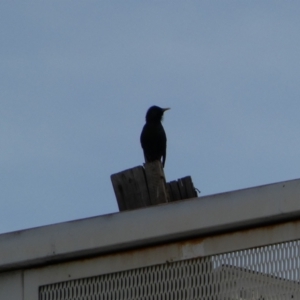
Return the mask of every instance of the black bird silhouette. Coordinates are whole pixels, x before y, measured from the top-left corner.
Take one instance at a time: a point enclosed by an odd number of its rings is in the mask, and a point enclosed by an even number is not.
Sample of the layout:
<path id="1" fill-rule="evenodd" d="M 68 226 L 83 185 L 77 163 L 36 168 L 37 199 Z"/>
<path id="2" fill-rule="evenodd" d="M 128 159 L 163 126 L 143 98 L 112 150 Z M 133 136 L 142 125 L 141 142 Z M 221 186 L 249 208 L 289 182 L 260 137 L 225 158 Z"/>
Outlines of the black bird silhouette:
<path id="1" fill-rule="evenodd" d="M 166 157 L 166 142 L 167 140 L 165 132 L 161 122 L 165 111 L 171 108 L 161 108 L 157 106 L 153 106 L 148 109 L 146 116 L 146 122 L 141 133 L 140 139 L 141 145 L 143 149 L 145 159 L 145 163 L 157 160 L 161 161 L 164 168 Z"/>

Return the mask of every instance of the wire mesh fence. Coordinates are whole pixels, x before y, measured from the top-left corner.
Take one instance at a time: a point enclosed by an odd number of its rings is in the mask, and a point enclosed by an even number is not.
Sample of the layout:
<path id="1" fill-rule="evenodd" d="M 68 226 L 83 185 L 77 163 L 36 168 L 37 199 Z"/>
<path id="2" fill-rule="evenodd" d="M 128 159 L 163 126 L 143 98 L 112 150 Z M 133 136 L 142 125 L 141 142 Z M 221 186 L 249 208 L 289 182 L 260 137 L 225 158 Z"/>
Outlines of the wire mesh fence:
<path id="1" fill-rule="evenodd" d="M 300 299 L 299 271 L 300 267 L 300 240 L 288 242 L 210 256 L 151 266 L 120 272 L 41 286 L 39 290 L 39 300 L 46 300 L 136 300 L 149 300 L 160 299 L 164 300 L 207 299 L 237 300 L 248 299 L 254 300 L 285 299 Z"/>

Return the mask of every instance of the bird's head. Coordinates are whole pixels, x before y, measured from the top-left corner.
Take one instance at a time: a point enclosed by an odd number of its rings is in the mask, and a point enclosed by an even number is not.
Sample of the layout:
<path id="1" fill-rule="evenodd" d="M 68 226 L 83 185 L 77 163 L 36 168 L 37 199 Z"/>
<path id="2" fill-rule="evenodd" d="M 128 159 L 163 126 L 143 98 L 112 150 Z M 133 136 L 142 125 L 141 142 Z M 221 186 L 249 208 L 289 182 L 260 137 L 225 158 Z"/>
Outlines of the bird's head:
<path id="1" fill-rule="evenodd" d="M 157 106 L 153 106 L 149 108 L 146 114 L 146 122 L 160 122 L 162 119 L 164 112 L 170 109 L 171 108 L 161 108 Z"/>

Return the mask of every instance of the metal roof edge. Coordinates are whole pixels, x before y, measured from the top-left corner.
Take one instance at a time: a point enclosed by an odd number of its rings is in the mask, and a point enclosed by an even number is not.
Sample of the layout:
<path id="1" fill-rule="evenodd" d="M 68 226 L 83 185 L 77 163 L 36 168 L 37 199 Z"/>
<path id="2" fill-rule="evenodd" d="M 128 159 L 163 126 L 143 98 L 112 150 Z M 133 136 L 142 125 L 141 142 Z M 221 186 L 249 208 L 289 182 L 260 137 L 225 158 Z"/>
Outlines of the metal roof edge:
<path id="1" fill-rule="evenodd" d="M 257 227 L 300 217 L 300 179 L 266 185 L 186 200 L 119 213 L 105 215 L 8 233 L 0 234 L 0 271 L 6 271 L 10 269 L 27 268 L 44 264 L 96 255 L 184 239 L 216 234 L 221 232 L 237 230 L 247 227 Z"/>

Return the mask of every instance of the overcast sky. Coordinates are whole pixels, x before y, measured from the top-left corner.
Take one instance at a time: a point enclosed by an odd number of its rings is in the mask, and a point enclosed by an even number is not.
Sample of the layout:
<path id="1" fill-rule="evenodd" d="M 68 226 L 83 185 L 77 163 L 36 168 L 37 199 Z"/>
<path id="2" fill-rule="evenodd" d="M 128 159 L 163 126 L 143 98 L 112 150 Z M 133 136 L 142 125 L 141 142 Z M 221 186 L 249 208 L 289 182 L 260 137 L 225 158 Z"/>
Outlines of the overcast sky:
<path id="1" fill-rule="evenodd" d="M 153 1 L 81 1 L 73 0 L 31 1 L 9 0 L 0 3 L 0 185 L 0 233 L 116 212 L 118 208 L 109 175 L 143 164 L 143 156 L 139 140 L 140 133 L 144 123 L 146 110 L 153 104 L 172 108 L 165 115 L 163 124 L 168 138 L 168 145 L 165 172 L 168 181 L 191 175 L 202 196 L 292 179 L 300 178 L 300 112 L 300 1 L 257 0 L 247 1 Z"/>

